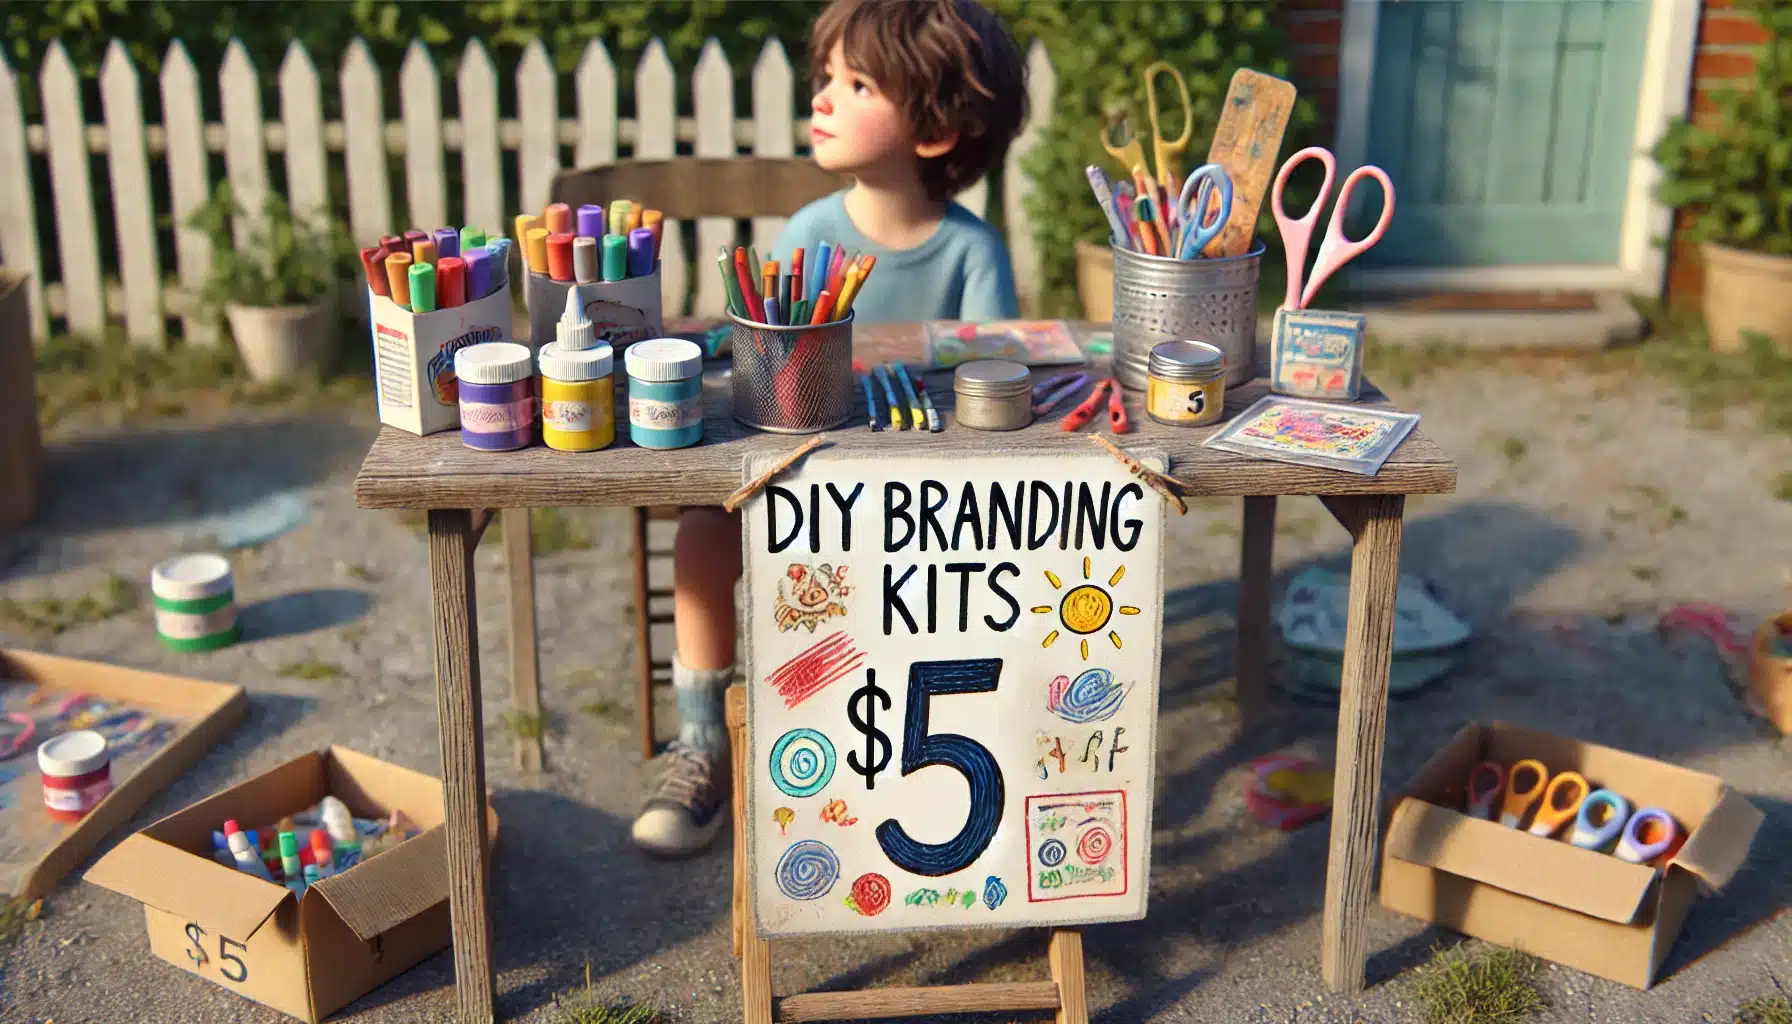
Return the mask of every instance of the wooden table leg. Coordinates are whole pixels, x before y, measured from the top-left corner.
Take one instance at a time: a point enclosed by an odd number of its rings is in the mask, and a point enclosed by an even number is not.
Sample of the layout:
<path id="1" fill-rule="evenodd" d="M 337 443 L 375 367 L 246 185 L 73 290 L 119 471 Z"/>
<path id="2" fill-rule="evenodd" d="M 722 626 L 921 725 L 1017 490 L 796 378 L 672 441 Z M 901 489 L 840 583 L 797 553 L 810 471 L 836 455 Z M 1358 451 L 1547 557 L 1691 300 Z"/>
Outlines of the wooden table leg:
<path id="1" fill-rule="evenodd" d="M 539 657 L 532 544 L 531 513 L 529 509 L 509 509 L 502 518 L 508 588 L 510 659 L 514 711 L 536 723 L 540 723 Z M 523 772 L 537 773 L 543 769 L 543 751 L 540 731 L 527 732 L 519 730 L 515 734 L 517 765 Z"/>
<path id="2" fill-rule="evenodd" d="M 492 956 L 490 911 L 487 897 L 488 859 L 485 770 L 476 617 L 472 512 L 463 508 L 428 512 L 429 545 L 438 708 L 444 774 L 446 849 L 458 1012 L 460 1024 L 491 1024 L 495 1019 L 495 986 Z"/>
<path id="3" fill-rule="evenodd" d="M 650 509 L 638 507 L 632 509 L 634 537 L 632 554 L 637 656 L 637 711 L 643 760 L 650 760 L 655 756 L 656 746 L 653 683 L 652 634 L 649 609 L 650 591 L 648 549 Z"/>
<path id="4" fill-rule="evenodd" d="M 1322 932 L 1322 978 L 1329 989 L 1350 995 L 1363 991 L 1366 982 L 1367 926 L 1378 841 L 1379 802 L 1404 505 L 1402 495 L 1321 499 L 1353 538 L 1330 841 Z"/>
<path id="5" fill-rule="evenodd" d="M 1245 496 L 1241 548 L 1239 602 L 1236 633 L 1235 694 L 1240 714 L 1240 727 L 1248 727 L 1261 719 L 1269 698 L 1268 669 L 1273 568 L 1273 551 L 1277 498 L 1272 496 Z"/>

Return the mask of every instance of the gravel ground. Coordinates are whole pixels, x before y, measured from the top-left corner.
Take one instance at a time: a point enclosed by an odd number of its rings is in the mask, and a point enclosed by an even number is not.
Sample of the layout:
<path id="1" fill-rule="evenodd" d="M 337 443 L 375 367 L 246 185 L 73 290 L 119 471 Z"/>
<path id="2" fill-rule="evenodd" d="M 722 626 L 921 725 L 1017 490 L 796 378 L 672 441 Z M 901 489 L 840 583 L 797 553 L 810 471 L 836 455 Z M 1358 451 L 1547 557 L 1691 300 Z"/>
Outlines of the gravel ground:
<path id="1" fill-rule="evenodd" d="M 1502 718 L 1628 749 L 1727 777 L 1768 813 L 1751 861 L 1726 892 L 1699 903 L 1659 985 L 1647 994 L 1546 964 L 1537 977 L 1550 1005 L 1536 1021 L 1728 1022 L 1739 1002 L 1792 984 L 1792 782 L 1792 744 L 1743 712 L 1704 646 L 1657 637 L 1655 615 L 1680 600 L 1720 601 L 1751 623 L 1788 603 L 1792 504 L 1772 497 L 1770 481 L 1792 464 L 1792 439 L 1761 433 L 1744 413 L 1715 428 L 1691 426 L 1676 394 L 1655 382 L 1549 363 L 1450 367 L 1417 382 L 1403 397 L 1461 465 L 1460 493 L 1410 504 L 1402 568 L 1428 577 L 1479 632 L 1459 671 L 1391 709 L 1384 783 L 1397 786 L 1464 721 Z M 254 696 L 248 720 L 228 740 L 140 813 L 136 827 L 296 755 L 337 742 L 427 772 L 439 772 L 425 546 L 414 526 L 354 506 L 349 484 L 372 433 L 371 423 L 265 420 L 52 439 L 46 508 L 0 583 L 0 597 L 77 596 L 114 574 L 141 581 L 154 561 L 197 541 L 194 521 L 281 489 L 302 488 L 314 505 L 309 523 L 236 561 L 247 642 L 213 655 L 179 656 L 159 649 L 144 610 L 75 628 L 49 640 L 0 630 L 5 643 L 244 684 Z M 624 512 L 571 512 L 590 548 L 541 557 L 537 573 L 550 772 L 536 780 L 516 772 L 501 722 L 507 689 L 500 544 L 488 541 L 478 557 L 491 784 L 505 839 L 495 859 L 494 908 L 501 1012 L 510 1020 L 558 1024 L 554 996 L 592 981 L 602 996 L 661 1000 L 673 1021 L 720 1022 L 739 1018 L 737 968 L 729 953 L 729 854 L 723 849 L 684 863 L 651 862 L 629 847 L 626 827 L 651 775 L 637 757 L 632 719 Z M 1317 965 L 1327 828 L 1268 833 L 1245 817 L 1240 785 L 1245 760 L 1283 748 L 1329 759 L 1335 711 L 1282 700 L 1266 726 L 1236 737 L 1229 679 L 1239 509 L 1234 502 L 1201 502 L 1172 524 L 1151 915 L 1145 922 L 1090 928 L 1086 937 L 1092 1011 L 1107 1024 L 1182 1021 L 1418 1021 L 1412 969 L 1455 938 L 1376 908 L 1371 919 L 1371 990 L 1355 1001 L 1324 994 Z M 71 877 L 51 896 L 47 915 L 0 955 L 0 1020 L 10 1022 L 271 1022 L 286 1019 L 150 958 L 137 905 Z M 970 933 L 774 945 L 778 990 L 1044 977 L 1041 933 Z M 449 1020 L 453 969 L 443 953 L 366 997 L 336 1019 L 365 1024 Z M 1279 584 L 1311 564 L 1342 565 L 1346 538 L 1313 500 L 1283 501 L 1276 555 Z M 301 679 L 280 670 L 307 663 L 335 667 L 331 678 Z"/>

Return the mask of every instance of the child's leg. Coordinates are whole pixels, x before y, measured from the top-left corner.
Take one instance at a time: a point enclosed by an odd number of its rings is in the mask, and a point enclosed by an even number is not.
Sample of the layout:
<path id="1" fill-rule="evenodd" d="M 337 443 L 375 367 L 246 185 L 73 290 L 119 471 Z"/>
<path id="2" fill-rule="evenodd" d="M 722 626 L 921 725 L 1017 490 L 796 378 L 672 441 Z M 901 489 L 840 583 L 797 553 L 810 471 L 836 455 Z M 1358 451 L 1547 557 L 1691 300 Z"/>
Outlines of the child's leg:
<path id="1" fill-rule="evenodd" d="M 742 571 L 739 517 L 717 508 L 691 508 L 681 513 L 674 548 L 674 622 L 676 637 L 673 672 L 680 722 L 679 738 L 665 757 L 665 770 L 632 832 L 637 844 L 654 853 L 674 856 L 696 853 L 706 848 L 720 829 L 730 800 L 729 749 L 724 713 L 725 693 L 733 678 L 736 636 L 735 585 Z"/>

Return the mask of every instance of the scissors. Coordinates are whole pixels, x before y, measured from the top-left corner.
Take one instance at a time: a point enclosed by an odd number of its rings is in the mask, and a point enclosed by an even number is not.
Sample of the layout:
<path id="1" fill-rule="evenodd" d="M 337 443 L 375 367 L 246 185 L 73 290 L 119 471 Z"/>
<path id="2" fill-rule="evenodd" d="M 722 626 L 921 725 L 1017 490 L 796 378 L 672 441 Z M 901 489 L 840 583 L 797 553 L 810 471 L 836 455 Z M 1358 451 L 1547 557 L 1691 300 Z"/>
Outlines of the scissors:
<path id="1" fill-rule="evenodd" d="M 1271 196 L 1272 210 L 1284 243 L 1287 266 L 1287 289 L 1284 306 L 1291 310 L 1305 309 L 1325 281 L 1341 267 L 1381 240 L 1395 210 L 1395 191 L 1386 172 L 1372 164 L 1359 167 L 1345 178 L 1316 257 L 1311 277 L 1302 288 L 1307 253 L 1314 226 L 1330 194 L 1336 171 L 1336 157 L 1324 147 L 1309 147 L 1293 154 L 1282 166 L 1274 179 Z M 1342 226 L 1355 185 L 1363 178 L 1373 178 L 1381 187 L 1384 202 L 1377 224 L 1363 239 L 1353 241 L 1344 237 Z M 1299 219 L 1289 218 L 1284 209 L 1283 194 L 1291 169 L 1311 157 L 1320 160 L 1324 169 L 1324 180 L 1310 210 Z"/>
<path id="2" fill-rule="evenodd" d="M 1223 167 L 1217 164 L 1206 164 L 1192 172 L 1183 186 L 1175 207 L 1176 218 L 1181 226 L 1175 254 L 1180 259 L 1189 260 L 1197 258 L 1208 244 L 1222 231 L 1229 219 L 1233 201 L 1233 183 Z M 1209 225 L 1206 213 L 1213 208 L 1215 215 Z M 1213 196 L 1218 193 L 1217 210 L 1213 206 Z"/>
<path id="3" fill-rule="evenodd" d="M 1502 825 L 1515 829 L 1520 827 L 1523 817 L 1542 795 L 1548 775 L 1547 769 L 1541 762 L 1534 759 L 1525 759 L 1514 764 L 1508 773 L 1506 790 L 1499 819 Z"/>
<path id="4" fill-rule="evenodd" d="M 1630 815 L 1630 806 L 1624 797 L 1608 789 L 1601 789 L 1588 795 L 1582 803 L 1569 840 L 1576 847 L 1592 850 L 1601 850 L 1621 834 Z"/>
<path id="5" fill-rule="evenodd" d="M 1180 72 L 1167 62 L 1159 61 L 1149 66 L 1144 73 L 1149 120 L 1152 129 L 1153 157 L 1156 167 L 1155 178 L 1146 162 L 1142 145 L 1124 108 L 1109 117 L 1102 133 L 1102 143 L 1107 152 L 1122 164 L 1128 172 L 1142 172 L 1156 183 L 1172 188 L 1172 182 L 1181 180 L 1179 157 L 1187 150 L 1192 134 L 1193 111 L 1186 83 Z M 1177 88 L 1184 118 L 1181 134 L 1173 139 L 1166 139 L 1162 133 L 1155 92 L 1155 78 L 1161 74 L 1170 75 Z"/>
<path id="6" fill-rule="evenodd" d="M 1565 771 L 1556 775 L 1549 783 L 1529 830 L 1532 835 L 1546 837 L 1553 836 L 1566 824 L 1576 818 L 1583 803 L 1591 789 L 1586 779 L 1577 772 Z"/>
<path id="7" fill-rule="evenodd" d="M 1679 836 L 1677 825 L 1672 817 L 1663 809 L 1652 807 L 1636 811 L 1627 824 L 1615 852 L 1616 856 L 1628 862 L 1642 864 L 1665 853 Z"/>
<path id="8" fill-rule="evenodd" d="M 1492 820 L 1494 804 L 1503 790 L 1505 782 L 1505 768 L 1497 762 L 1485 761 L 1476 765 L 1470 772 L 1467 782 L 1467 811 L 1471 816 L 1485 820 Z"/>

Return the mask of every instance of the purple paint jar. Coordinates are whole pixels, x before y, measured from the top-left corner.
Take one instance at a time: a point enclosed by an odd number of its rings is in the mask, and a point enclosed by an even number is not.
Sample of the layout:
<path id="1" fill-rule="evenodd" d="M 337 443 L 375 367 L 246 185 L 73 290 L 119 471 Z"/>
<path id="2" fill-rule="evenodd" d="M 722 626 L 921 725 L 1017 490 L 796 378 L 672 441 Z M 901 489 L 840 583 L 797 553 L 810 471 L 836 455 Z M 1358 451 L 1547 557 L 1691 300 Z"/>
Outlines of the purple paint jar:
<path id="1" fill-rule="evenodd" d="M 490 342 L 465 347 L 455 354 L 455 371 L 459 384 L 459 411 L 463 444 L 479 451 L 511 451 L 532 445 L 536 436 L 536 402 L 533 355 L 525 345 L 509 342 Z"/>

